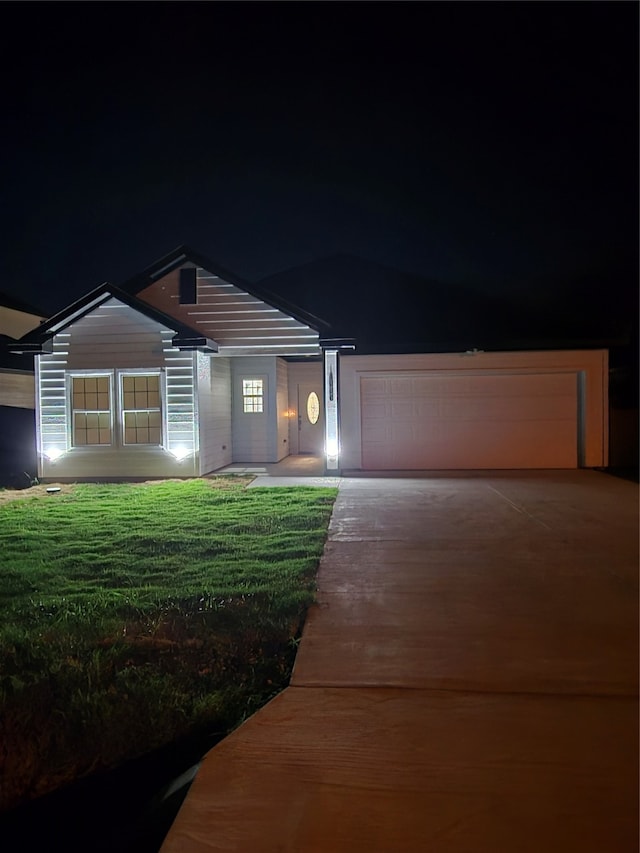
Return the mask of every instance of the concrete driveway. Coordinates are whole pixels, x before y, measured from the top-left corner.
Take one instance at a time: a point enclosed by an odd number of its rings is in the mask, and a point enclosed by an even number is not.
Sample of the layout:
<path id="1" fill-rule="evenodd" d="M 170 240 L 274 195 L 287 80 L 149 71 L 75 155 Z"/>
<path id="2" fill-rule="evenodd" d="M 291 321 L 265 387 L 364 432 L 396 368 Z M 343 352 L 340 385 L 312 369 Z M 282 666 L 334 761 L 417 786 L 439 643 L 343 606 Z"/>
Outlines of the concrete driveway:
<path id="1" fill-rule="evenodd" d="M 309 614 L 290 687 L 208 754 L 163 848 L 163 853 L 219 850 L 312 853 L 427 851 L 488 853 L 638 850 L 638 486 L 594 471 L 346 478 L 342 480 L 318 577 L 318 603 Z"/>

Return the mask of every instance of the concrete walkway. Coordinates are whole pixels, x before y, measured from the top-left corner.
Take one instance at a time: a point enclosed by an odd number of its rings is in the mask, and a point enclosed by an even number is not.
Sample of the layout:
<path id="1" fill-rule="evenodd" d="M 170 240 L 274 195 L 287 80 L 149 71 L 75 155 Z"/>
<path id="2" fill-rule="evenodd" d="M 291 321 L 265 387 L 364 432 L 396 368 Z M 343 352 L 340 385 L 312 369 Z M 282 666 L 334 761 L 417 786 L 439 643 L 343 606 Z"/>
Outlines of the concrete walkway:
<path id="1" fill-rule="evenodd" d="M 291 686 L 208 753 L 161 852 L 239 851 L 246 853 L 455 853 L 628 853 L 638 848 L 638 485 L 592 471 L 526 472 L 410 478 L 346 478 L 341 484 L 319 573 L 319 597 L 307 620 Z"/>

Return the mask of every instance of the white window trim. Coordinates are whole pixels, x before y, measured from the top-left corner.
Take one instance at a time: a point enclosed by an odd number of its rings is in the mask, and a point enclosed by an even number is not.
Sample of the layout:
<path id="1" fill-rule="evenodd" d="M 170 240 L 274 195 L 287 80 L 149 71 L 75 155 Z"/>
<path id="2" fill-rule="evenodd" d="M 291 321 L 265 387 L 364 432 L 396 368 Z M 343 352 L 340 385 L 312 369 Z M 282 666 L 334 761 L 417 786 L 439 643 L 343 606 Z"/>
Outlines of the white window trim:
<path id="1" fill-rule="evenodd" d="M 66 372 L 67 436 L 67 449 L 74 452 L 91 453 L 100 450 L 115 449 L 127 452 L 134 450 L 140 452 L 166 449 L 167 426 L 166 385 L 166 374 L 162 368 L 133 368 L 129 369 L 104 370 L 74 369 Z M 122 376 L 137 376 L 159 375 L 160 379 L 159 385 L 161 421 L 161 444 L 126 444 L 124 438 L 124 406 Z M 111 444 L 76 445 L 73 442 L 73 420 L 74 416 L 73 395 L 73 378 L 105 377 L 109 378 Z"/>
<path id="2" fill-rule="evenodd" d="M 263 374 L 247 374 L 240 377 L 240 389 L 241 411 L 242 414 L 250 417 L 263 416 L 267 413 L 267 376 Z M 262 382 L 262 395 L 244 393 L 244 382 L 257 382 Z M 245 401 L 249 399 L 256 399 L 261 397 L 262 403 L 262 411 L 245 410 Z"/>
<path id="3" fill-rule="evenodd" d="M 95 448 L 112 448 L 117 445 L 117 439 L 114 418 L 114 390 L 113 371 L 97 370 L 74 370 L 67 373 L 67 385 L 66 392 L 68 412 L 68 428 L 67 444 L 69 449 L 76 450 L 95 450 Z M 80 378 L 85 379 L 94 378 L 109 378 L 109 392 L 110 408 L 109 406 L 111 440 L 109 444 L 74 445 L 74 413 L 90 410 L 75 409 L 73 402 L 73 378 Z"/>
<path id="4" fill-rule="evenodd" d="M 124 448 L 134 448 L 139 450 L 146 448 L 156 449 L 165 448 L 166 436 L 166 416 L 164 371 L 158 368 L 152 369 L 136 368 L 138 369 L 117 369 L 116 378 L 118 393 L 118 446 Z M 125 409 L 124 398 L 123 379 L 130 376 L 159 376 L 159 408 L 149 409 Z M 127 443 L 125 439 L 125 425 L 124 420 L 125 412 L 138 411 L 159 411 L 160 412 L 161 430 L 160 440 L 159 444 L 143 443 Z"/>

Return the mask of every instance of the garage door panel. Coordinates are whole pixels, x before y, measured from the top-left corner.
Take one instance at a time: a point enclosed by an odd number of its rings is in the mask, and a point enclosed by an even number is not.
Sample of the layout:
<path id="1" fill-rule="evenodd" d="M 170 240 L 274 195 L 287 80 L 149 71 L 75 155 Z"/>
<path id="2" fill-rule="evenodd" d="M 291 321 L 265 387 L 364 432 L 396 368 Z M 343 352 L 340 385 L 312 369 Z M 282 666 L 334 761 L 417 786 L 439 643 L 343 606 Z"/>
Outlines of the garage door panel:
<path id="1" fill-rule="evenodd" d="M 411 377 L 361 378 L 362 466 L 369 469 L 540 468 L 572 468 L 577 466 L 577 383 L 575 374 L 457 374 L 449 371 L 446 376 L 421 374 Z"/>

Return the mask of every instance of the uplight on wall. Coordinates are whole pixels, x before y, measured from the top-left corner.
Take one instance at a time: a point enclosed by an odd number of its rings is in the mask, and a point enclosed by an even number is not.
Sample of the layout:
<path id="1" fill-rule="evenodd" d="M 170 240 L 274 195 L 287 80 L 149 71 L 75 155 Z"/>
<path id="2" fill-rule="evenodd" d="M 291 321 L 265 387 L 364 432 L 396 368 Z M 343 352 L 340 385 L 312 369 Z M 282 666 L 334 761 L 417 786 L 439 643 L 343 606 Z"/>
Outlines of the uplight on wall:
<path id="1" fill-rule="evenodd" d="M 177 461 L 182 461 L 190 455 L 192 451 L 187 447 L 183 445 L 178 445 L 170 451 Z"/>
<path id="2" fill-rule="evenodd" d="M 52 462 L 58 459 L 67 452 L 66 450 L 58 446 L 51 446 L 43 449 L 43 454 L 48 460 Z"/>
<path id="3" fill-rule="evenodd" d="M 335 439 L 331 439 L 333 440 L 328 440 L 326 444 L 325 453 L 328 459 L 337 459 L 339 455 L 340 448 L 339 447 L 339 442 Z"/>

